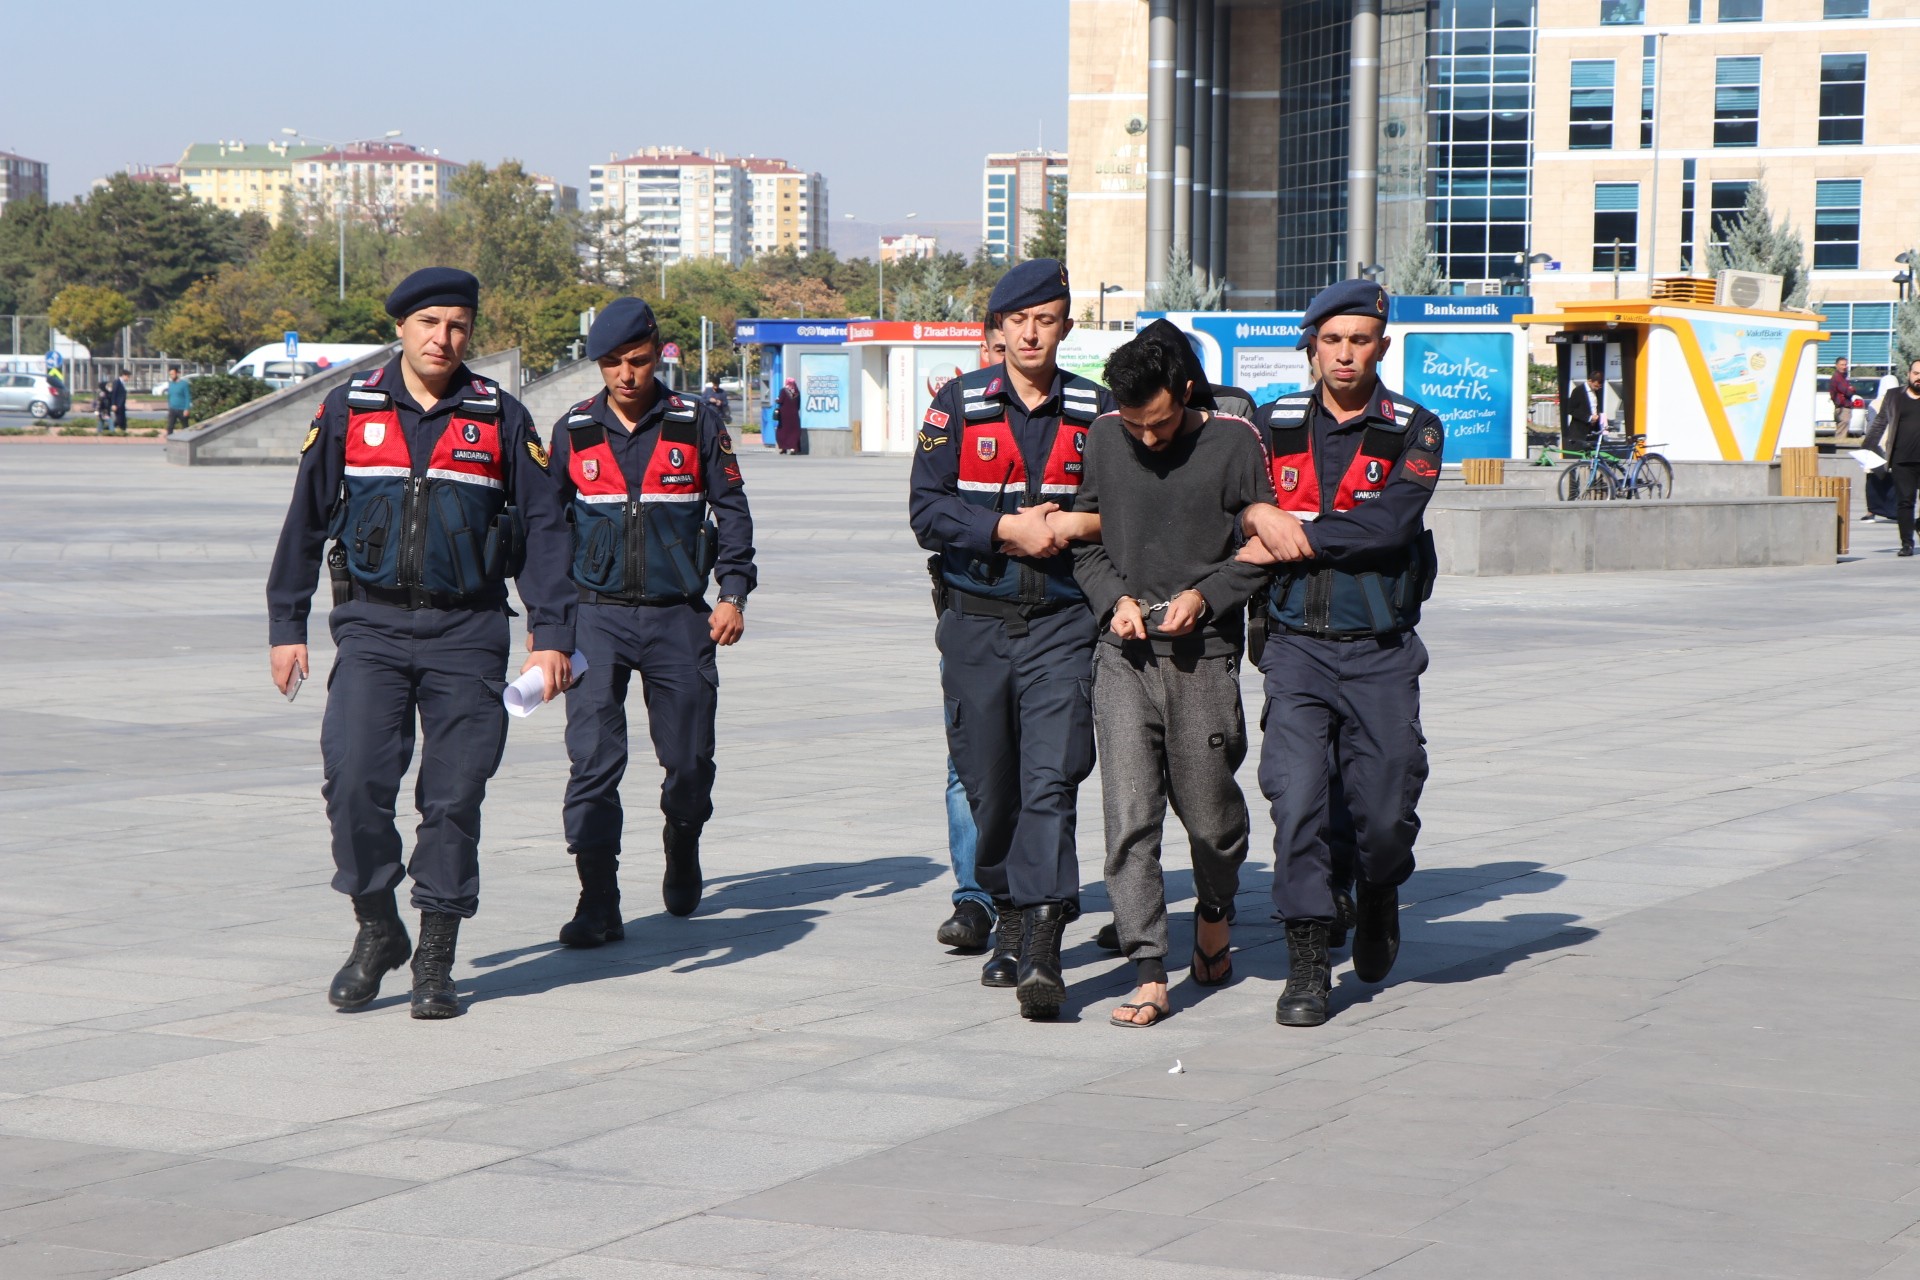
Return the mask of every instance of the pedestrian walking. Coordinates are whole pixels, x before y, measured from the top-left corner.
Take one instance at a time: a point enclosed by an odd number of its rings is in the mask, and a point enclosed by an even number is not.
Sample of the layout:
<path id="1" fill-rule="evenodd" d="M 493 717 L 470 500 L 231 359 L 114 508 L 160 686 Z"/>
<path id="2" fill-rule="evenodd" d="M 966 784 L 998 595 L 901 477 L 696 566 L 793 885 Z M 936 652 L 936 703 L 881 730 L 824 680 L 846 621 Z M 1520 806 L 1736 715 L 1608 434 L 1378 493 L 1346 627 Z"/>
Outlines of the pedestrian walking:
<path id="1" fill-rule="evenodd" d="M 1899 557 L 1911 557 L 1914 553 L 1916 491 L 1920 493 L 1920 358 L 1908 363 L 1906 386 L 1888 394 L 1883 403 L 1884 430 L 1879 441 L 1880 451 L 1887 460 L 1894 487 L 1894 509 L 1900 540 Z"/>
<path id="2" fill-rule="evenodd" d="M 1100 386 L 1059 369 L 1055 356 L 1070 328 L 1068 272 L 1056 259 L 1032 259 L 1011 269 L 993 289 L 987 308 L 1007 344 L 1005 362 L 963 374 L 936 393 L 919 430 L 908 515 L 919 544 L 940 555 L 941 612 L 937 626 L 952 759 L 971 806 L 978 834 L 977 875 L 998 912 L 994 952 L 982 970 L 983 985 L 1016 987 L 1023 1016 L 1050 1019 L 1066 997 L 1059 959 L 1062 930 L 1080 911 L 1075 829 L 1077 789 L 1094 765 L 1089 683 L 1096 627 L 1073 573 L 1069 544 L 1094 523 L 1071 509 L 1081 480 L 1086 429 L 1111 403 Z"/>
<path id="3" fill-rule="evenodd" d="M 720 385 L 717 376 L 711 378 L 701 399 L 715 414 L 723 426 L 731 426 L 731 414 L 729 398 Z"/>
<path id="4" fill-rule="evenodd" d="M 168 414 L 166 434 L 171 435 L 177 430 L 184 429 L 189 425 L 192 408 L 192 392 L 190 382 L 181 376 L 181 369 L 172 366 L 169 370 L 169 380 L 167 386 Z"/>
<path id="5" fill-rule="evenodd" d="M 756 585 L 751 515 L 733 443 L 716 411 L 703 400 L 674 393 L 657 377 L 662 343 L 653 311 L 643 299 L 623 296 L 604 307 L 588 333 L 586 356 L 597 362 L 605 388 L 567 413 L 554 427 L 551 471 L 573 518 L 571 576 L 579 594 L 577 641 L 587 669 L 568 695 L 566 741 L 571 765 L 562 822 L 581 888 L 575 914 L 559 931 L 562 944 L 591 948 L 625 937 L 617 873 L 624 839 L 620 788 L 630 757 L 625 698 L 637 673 L 656 757 L 665 774 L 658 803 L 665 819 L 662 901 L 671 915 L 690 916 L 703 896 L 700 837 L 713 812 L 712 793 L 716 774 L 717 650 L 742 638 L 747 597 Z M 720 592 L 711 608 L 704 597 L 715 578 Z"/>
<path id="6" fill-rule="evenodd" d="M 1419 707 L 1419 683 L 1428 655 L 1415 629 L 1436 569 L 1423 515 L 1440 472 L 1444 430 L 1435 414 L 1380 385 L 1378 366 L 1388 348 L 1386 291 L 1368 281 L 1347 281 L 1320 292 L 1303 315 L 1301 345 L 1313 352 L 1320 376 L 1312 388 L 1261 407 L 1255 419 L 1266 440 L 1277 504 L 1252 506 L 1243 523 L 1252 540 L 1243 554 L 1277 561 L 1266 619 L 1269 632 L 1260 661 L 1267 696 L 1259 779 L 1275 824 L 1274 902 L 1286 929 L 1292 970 L 1275 1012 L 1282 1026 L 1315 1026 L 1327 1020 L 1331 937 L 1337 918 L 1329 791 L 1337 771 L 1352 815 L 1358 876 L 1352 954 L 1356 976 L 1370 983 L 1386 979 L 1399 952 L 1398 887 L 1413 873 L 1418 802 L 1428 771 Z"/>
<path id="7" fill-rule="evenodd" d="M 1838 357 L 1835 362 L 1829 381 L 1828 391 L 1834 415 L 1834 434 L 1836 439 L 1844 439 L 1849 435 L 1854 408 L 1855 391 L 1848 375 L 1849 363 L 1847 357 Z"/>
<path id="8" fill-rule="evenodd" d="M 413 959 L 412 1017 L 437 1020 L 462 1013 L 451 974 L 460 923 L 478 910 L 480 806 L 505 744 L 504 679 L 509 646 L 506 576 L 514 576 L 528 614 L 531 654 L 520 670 L 540 672 L 548 698 L 568 687 L 574 646 L 574 594 L 565 574 L 570 536 L 540 440 L 524 407 L 464 363 L 478 304 L 479 282 L 465 271 L 428 267 L 405 278 L 385 301 L 403 350 L 388 364 L 327 395 L 307 434 L 267 587 L 272 679 L 290 699 L 309 674 L 308 618 L 325 540 L 334 591 L 330 628 L 337 647 L 321 734 L 325 799 L 332 832 L 335 889 L 351 896 L 359 930 L 350 957 L 334 978 L 328 999 L 344 1010 L 373 1001 L 385 974 Z M 420 819 L 412 858 L 406 865 L 394 815 L 399 785 L 413 754 L 417 719 L 424 741 L 415 794 Z M 394 890 L 404 874 L 413 878 L 412 904 L 422 913 L 417 951 L 398 915 Z M 518 546 L 516 511 L 526 530 L 524 555 Z"/>
<path id="9" fill-rule="evenodd" d="M 1265 567 L 1237 560 L 1243 515 L 1255 503 L 1273 504 L 1263 449 L 1251 423 L 1190 406 L 1195 389 L 1178 335 L 1142 334 L 1111 353 L 1104 377 L 1118 408 L 1092 424 L 1075 510 L 1099 515 L 1101 541 L 1075 547 L 1076 577 L 1104 628 L 1094 659 L 1093 701 L 1106 830 L 1105 876 L 1121 950 L 1135 966 L 1137 990 L 1109 1016 L 1117 1026 L 1152 1027 L 1168 1014 L 1168 927 L 1161 857 L 1162 831 L 1169 802 L 1189 835 L 1196 902 L 1191 976 L 1200 987 L 1223 986 L 1230 978 L 1229 919 L 1248 846 L 1249 816 L 1235 773 L 1248 747 L 1239 683 L 1246 602 L 1268 577 Z"/>
<path id="10" fill-rule="evenodd" d="M 954 882 L 951 915 L 937 928 L 936 939 L 941 945 L 963 952 L 979 952 L 991 942 L 995 921 L 993 900 L 979 884 L 977 873 L 977 835 L 967 794 L 949 753 L 945 797 L 948 820 L 948 851 Z M 984 325 L 977 355 L 977 367 L 984 368 L 1004 362 L 1007 342 L 990 315 Z M 929 560 L 929 570 L 936 585 L 936 599 L 940 594 L 942 556 L 936 555 Z M 949 714 L 947 729 L 952 728 Z"/>
<path id="11" fill-rule="evenodd" d="M 776 441 L 780 454 L 800 454 L 803 439 L 801 427 L 800 399 L 797 383 L 793 378 L 787 378 L 776 400 Z"/>
<path id="12" fill-rule="evenodd" d="M 124 434 L 127 430 L 127 386 L 121 373 L 116 373 L 111 385 L 109 395 L 114 431 Z"/>
<path id="13" fill-rule="evenodd" d="M 101 379 L 97 386 L 94 408 L 97 426 L 97 434 L 106 434 L 112 429 L 113 407 L 112 384 L 110 380 Z"/>

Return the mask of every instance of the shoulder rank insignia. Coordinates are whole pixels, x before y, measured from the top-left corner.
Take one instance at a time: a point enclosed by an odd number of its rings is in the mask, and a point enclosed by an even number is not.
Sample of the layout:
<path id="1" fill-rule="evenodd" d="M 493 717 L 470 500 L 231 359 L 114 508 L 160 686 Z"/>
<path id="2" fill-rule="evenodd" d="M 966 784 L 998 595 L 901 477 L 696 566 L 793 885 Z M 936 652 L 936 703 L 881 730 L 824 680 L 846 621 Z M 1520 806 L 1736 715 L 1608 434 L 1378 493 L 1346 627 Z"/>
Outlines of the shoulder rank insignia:
<path id="1" fill-rule="evenodd" d="M 528 451 L 535 464 L 545 471 L 549 466 L 549 454 L 536 439 L 528 439 L 527 444 Z"/>
<path id="2" fill-rule="evenodd" d="M 312 425 L 307 434 L 301 448 L 302 453 L 308 451 L 318 439 L 321 433 L 321 428 L 317 425 Z"/>
<path id="3" fill-rule="evenodd" d="M 730 455 L 734 453 L 734 447 L 729 433 L 723 429 L 717 435 L 717 445 L 721 453 Z"/>

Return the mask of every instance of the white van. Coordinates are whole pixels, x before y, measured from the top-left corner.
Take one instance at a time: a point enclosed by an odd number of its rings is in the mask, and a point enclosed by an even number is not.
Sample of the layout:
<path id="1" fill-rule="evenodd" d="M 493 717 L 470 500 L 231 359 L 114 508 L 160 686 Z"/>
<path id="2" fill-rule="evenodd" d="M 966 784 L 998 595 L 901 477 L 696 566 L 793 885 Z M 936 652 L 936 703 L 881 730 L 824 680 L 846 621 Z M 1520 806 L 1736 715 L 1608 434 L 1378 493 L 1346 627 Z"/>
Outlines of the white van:
<path id="1" fill-rule="evenodd" d="M 384 344 L 299 343 L 297 357 L 287 358 L 285 344 L 281 342 L 259 347 L 229 368 L 230 374 L 252 377 L 268 383 L 277 390 L 303 381 L 327 369 L 385 349 Z"/>

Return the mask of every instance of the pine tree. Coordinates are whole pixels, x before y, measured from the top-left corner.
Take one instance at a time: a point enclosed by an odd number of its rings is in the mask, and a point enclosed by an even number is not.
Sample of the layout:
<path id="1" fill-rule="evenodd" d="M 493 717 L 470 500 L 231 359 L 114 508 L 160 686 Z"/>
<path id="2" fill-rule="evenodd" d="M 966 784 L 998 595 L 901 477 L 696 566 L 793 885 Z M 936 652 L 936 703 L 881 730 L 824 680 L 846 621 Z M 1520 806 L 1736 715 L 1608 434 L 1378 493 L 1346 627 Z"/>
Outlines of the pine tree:
<path id="1" fill-rule="evenodd" d="M 1810 284 L 1803 239 L 1787 219 L 1776 225 L 1770 214 L 1764 176 L 1749 183 L 1744 206 L 1737 220 L 1728 223 L 1726 248 L 1710 247 L 1708 257 L 1709 272 L 1716 276 L 1723 270 L 1749 271 L 1781 276 L 1783 305 L 1790 308 L 1804 306 Z"/>
<path id="2" fill-rule="evenodd" d="M 1187 252 L 1177 251 L 1170 256 L 1165 284 L 1148 292 L 1144 309 L 1177 312 L 1219 310 L 1225 297 L 1226 283 L 1223 279 L 1204 285 Z"/>
<path id="3" fill-rule="evenodd" d="M 1408 229 L 1408 233 L 1387 264 L 1386 285 L 1391 293 L 1404 296 L 1429 296 L 1444 292 L 1446 280 L 1438 260 L 1431 251 L 1427 230 L 1424 226 L 1416 224 Z"/>

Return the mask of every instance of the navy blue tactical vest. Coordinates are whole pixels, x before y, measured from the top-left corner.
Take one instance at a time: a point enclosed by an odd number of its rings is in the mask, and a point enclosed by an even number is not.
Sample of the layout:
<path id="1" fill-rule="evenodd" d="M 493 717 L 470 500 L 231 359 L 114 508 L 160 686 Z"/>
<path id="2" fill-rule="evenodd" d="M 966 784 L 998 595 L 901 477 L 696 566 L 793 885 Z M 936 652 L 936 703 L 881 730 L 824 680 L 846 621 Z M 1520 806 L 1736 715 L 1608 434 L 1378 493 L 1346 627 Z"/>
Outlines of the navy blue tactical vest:
<path id="1" fill-rule="evenodd" d="M 404 589 L 455 597 L 477 596 L 501 588 L 513 537 L 506 521 L 506 460 L 499 388 L 478 377 L 469 382 L 428 458 L 414 457 L 389 393 L 381 387 L 386 368 L 354 381 L 347 394 L 348 419 L 342 492 L 329 533 L 344 547 L 348 574 L 362 586 L 385 590 Z"/>
<path id="2" fill-rule="evenodd" d="M 1099 413 L 1099 385 L 1072 374 L 1063 379 L 1061 419 L 1056 428 L 1041 472 L 1031 475 L 1008 420 L 1004 397 L 1011 394 L 1003 366 L 996 365 L 961 375 L 963 417 L 958 444 L 958 492 L 969 504 L 1006 515 L 1047 501 L 1071 511 L 1082 479 L 1088 430 Z M 1086 598 L 1073 577 L 1070 552 L 1040 562 L 996 553 L 985 555 L 950 549 L 943 556 L 942 577 L 949 586 L 975 595 L 1027 605 L 1067 603 Z"/>
<path id="3" fill-rule="evenodd" d="M 642 476 L 625 476 L 608 441 L 606 426 L 586 411 L 593 401 L 577 405 L 564 424 L 569 434 L 569 478 L 575 489 L 573 579 L 578 586 L 597 593 L 646 602 L 694 599 L 704 594 L 717 551 L 717 532 L 706 518 L 705 479 L 700 451 L 696 402 L 662 391 L 668 397 L 657 440 Z"/>
<path id="4" fill-rule="evenodd" d="M 1421 604 L 1431 595 L 1436 563 L 1430 534 L 1423 530 L 1413 543 L 1337 567 L 1282 567 L 1269 592 L 1269 614 L 1284 630 L 1329 638 L 1358 638 L 1411 630 L 1418 622 Z M 1329 506 L 1325 505 L 1311 424 L 1314 390 L 1289 395 L 1256 410 L 1255 424 L 1267 444 L 1273 485 L 1280 507 L 1306 522 L 1378 498 L 1407 446 L 1406 433 L 1414 407 L 1382 389 L 1377 403 L 1386 423 L 1368 423 L 1360 445 Z"/>

